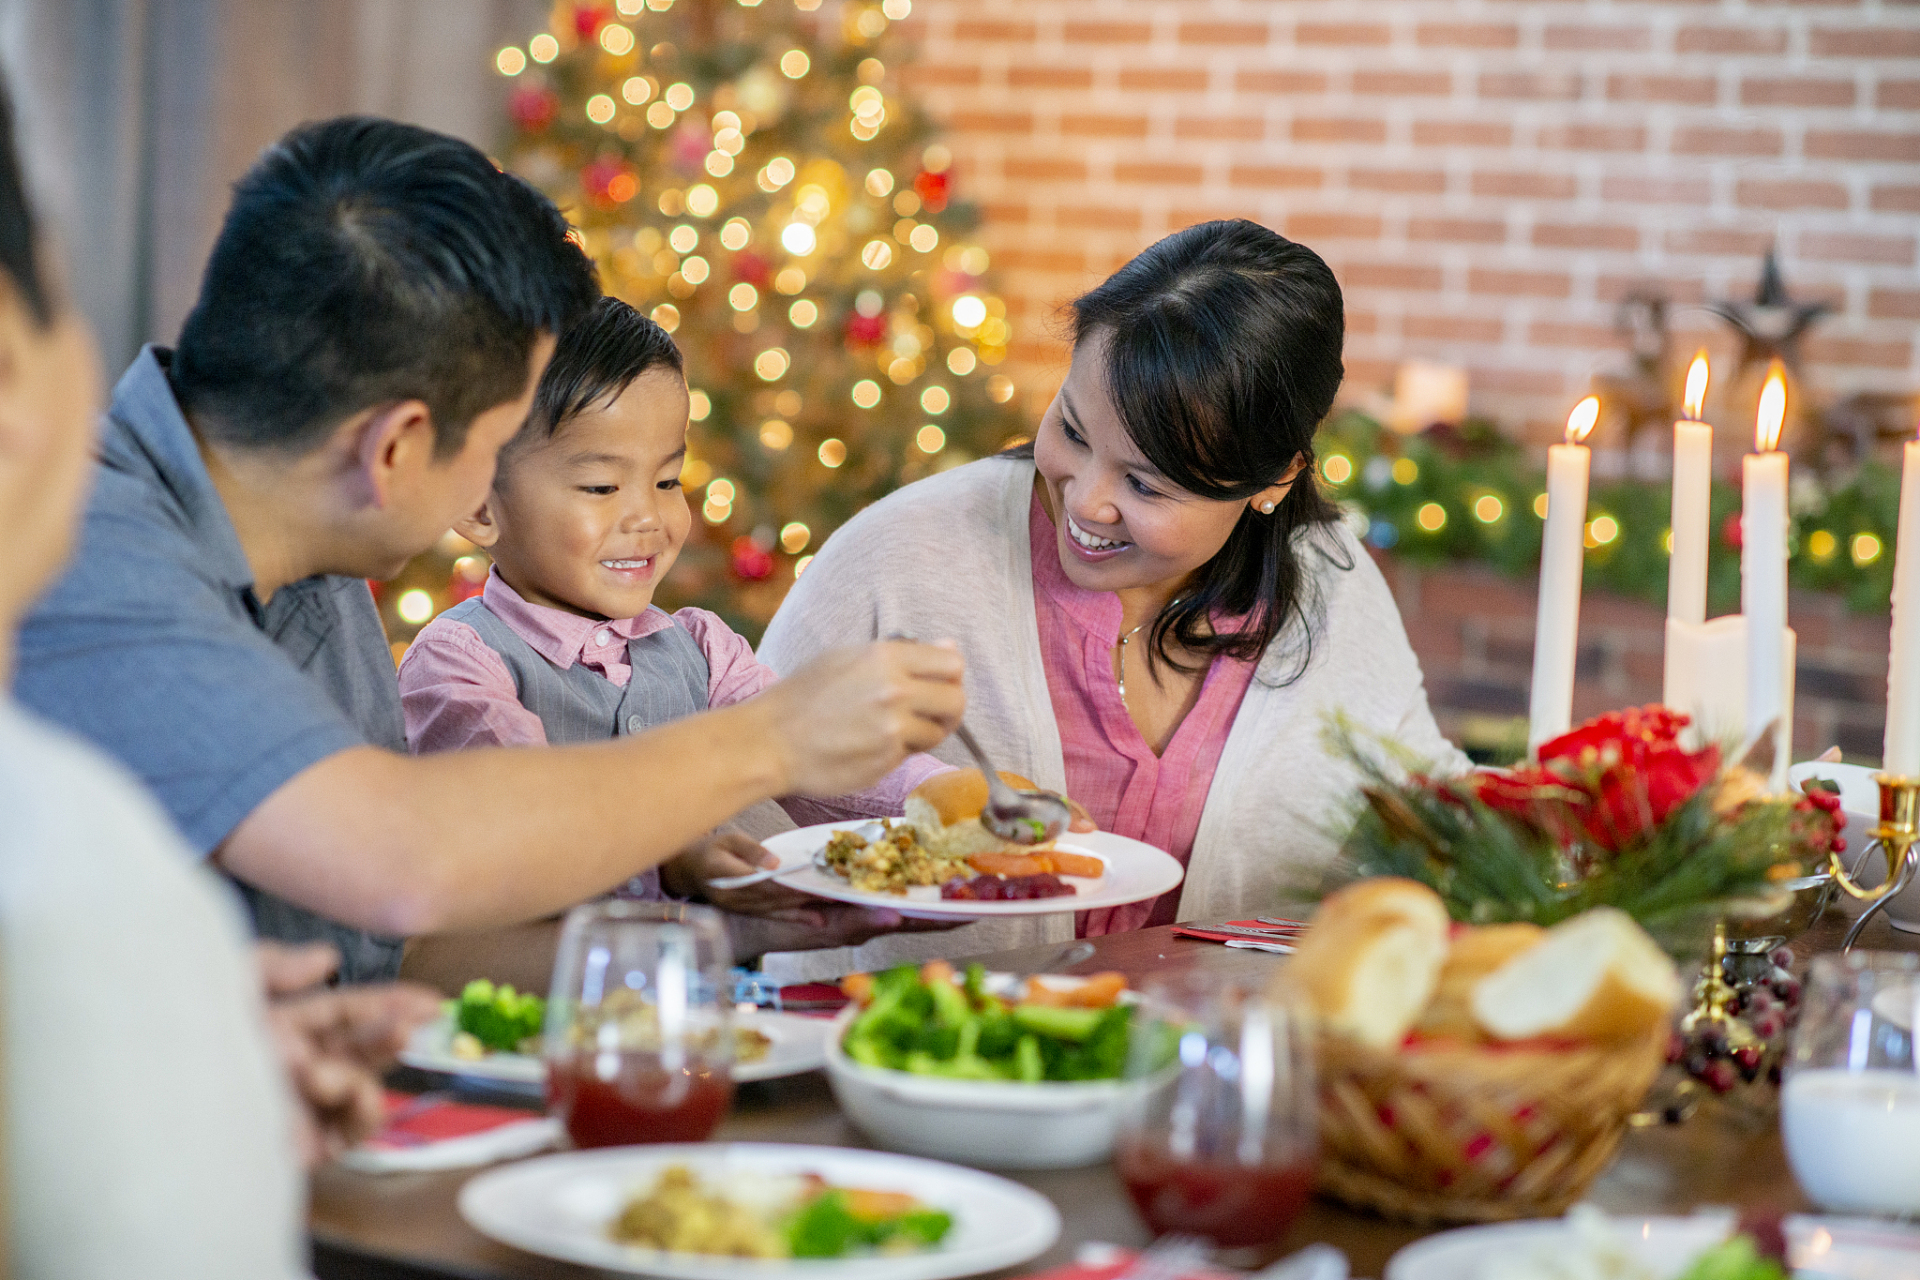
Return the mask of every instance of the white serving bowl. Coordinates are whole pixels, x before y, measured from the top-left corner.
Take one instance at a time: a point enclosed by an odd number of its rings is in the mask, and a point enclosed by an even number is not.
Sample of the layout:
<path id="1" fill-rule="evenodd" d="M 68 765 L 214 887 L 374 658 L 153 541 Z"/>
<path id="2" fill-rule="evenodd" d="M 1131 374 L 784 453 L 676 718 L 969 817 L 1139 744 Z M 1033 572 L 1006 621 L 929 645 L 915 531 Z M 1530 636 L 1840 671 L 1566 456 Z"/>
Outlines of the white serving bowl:
<path id="1" fill-rule="evenodd" d="M 1879 788 L 1874 779 L 1878 770 L 1859 765 L 1811 761 L 1794 764 L 1789 769 L 1790 784 L 1797 792 L 1805 778 L 1832 780 L 1840 786 L 1841 806 L 1847 821 L 1845 836 L 1848 848 L 1841 858 L 1862 888 L 1877 888 L 1886 878 L 1885 858 L 1877 849 L 1870 858 L 1864 857 L 1869 838 L 1867 831 L 1878 822 Z M 1893 928 L 1908 933 L 1920 933 L 1920 875 L 1888 903 L 1884 913 Z"/>
<path id="2" fill-rule="evenodd" d="M 826 1071 L 840 1108 L 869 1139 L 889 1150 L 994 1169 L 1048 1169 L 1076 1167 L 1100 1162 L 1110 1156 L 1130 1084 L 1123 1080 L 1033 1083 L 955 1080 L 860 1064 L 847 1057 L 841 1045 L 845 1030 L 859 1010 L 850 1006 L 835 1019 L 826 1047 Z"/>

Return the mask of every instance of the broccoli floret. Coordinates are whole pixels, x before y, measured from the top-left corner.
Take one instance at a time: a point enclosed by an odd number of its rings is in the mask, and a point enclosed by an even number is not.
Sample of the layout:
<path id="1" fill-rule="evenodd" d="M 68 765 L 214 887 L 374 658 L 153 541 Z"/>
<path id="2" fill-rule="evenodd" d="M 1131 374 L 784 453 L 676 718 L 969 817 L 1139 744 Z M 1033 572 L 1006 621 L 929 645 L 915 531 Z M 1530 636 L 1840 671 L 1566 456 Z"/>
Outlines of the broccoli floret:
<path id="1" fill-rule="evenodd" d="M 511 985 L 496 986 L 487 980 L 479 979 L 466 985 L 456 1005 L 455 1013 L 457 1029 L 472 1035 L 489 1049 L 509 1052 L 518 1049 L 522 1042 L 539 1034 L 544 1022 L 544 1000 L 537 996 L 517 992 Z"/>

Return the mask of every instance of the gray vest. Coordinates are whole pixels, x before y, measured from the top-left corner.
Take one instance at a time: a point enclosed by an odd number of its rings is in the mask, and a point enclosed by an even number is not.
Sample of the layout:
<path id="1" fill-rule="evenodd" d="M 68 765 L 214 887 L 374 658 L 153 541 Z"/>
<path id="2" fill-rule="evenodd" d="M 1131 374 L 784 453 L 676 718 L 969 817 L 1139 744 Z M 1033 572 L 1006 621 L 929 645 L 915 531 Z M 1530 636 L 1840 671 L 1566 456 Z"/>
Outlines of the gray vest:
<path id="1" fill-rule="evenodd" d="M 443 617 L 468 624 L 502 659 L 515 680 L 517 700 L 541 719 L 549 744 L 561 745 L 591 742 L 639 732 L 706 710 L 710 668 L 692 635 L 679 626 L 668 626 L 627 642 L 632 674 L 624 689 L 581 663 L 560 670 L 475 597 L 444 612 Z"/>

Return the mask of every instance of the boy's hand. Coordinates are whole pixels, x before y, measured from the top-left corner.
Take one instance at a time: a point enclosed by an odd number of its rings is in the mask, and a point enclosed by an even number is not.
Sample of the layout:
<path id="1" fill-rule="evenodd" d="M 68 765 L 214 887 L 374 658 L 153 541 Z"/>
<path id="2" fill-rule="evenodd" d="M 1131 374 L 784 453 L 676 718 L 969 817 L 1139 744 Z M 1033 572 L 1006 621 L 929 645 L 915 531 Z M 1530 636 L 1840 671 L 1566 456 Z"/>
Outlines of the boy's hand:
<path id="1" fill-rule="evenodd" d="M 828 651 L 755 698 L 770 719 L 770 736 L 785 773 L 784 793 L 826 796 L 845 794 L 871 785 L 915 751 L 926 750 L 943 740 L 960 720 L 965 702 L 962 678 L 965 663 L 954 648 L 888 640 L 859 647 Z"/>
<path id="2" fill-rule="evenodd" d="M 722 909 L 737 914 L 786 918 L 786 914 L 808 905 L 819 906 L 823 901 L 788 889 L 771 880 L 740 888 L 725 890 L 709 888 L 708 881 L 749 874 L 777 864 L 778 858 L 748 836 L 727 831 L 691 844 L 661 866 L 661 887 L 674 897 L 703 899 Z"/>

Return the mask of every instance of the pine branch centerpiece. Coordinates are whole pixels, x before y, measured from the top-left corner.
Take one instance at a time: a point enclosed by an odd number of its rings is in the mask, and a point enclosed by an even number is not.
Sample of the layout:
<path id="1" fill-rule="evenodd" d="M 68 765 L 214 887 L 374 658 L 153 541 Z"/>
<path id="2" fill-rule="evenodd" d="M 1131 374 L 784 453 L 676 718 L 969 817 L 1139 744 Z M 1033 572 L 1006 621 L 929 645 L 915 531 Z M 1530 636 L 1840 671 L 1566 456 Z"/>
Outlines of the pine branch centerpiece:
<path id="1" fill-rule="evenodd" d="M 1702 955 L 1717 919 L 1771 916 L 1789 905 L 1792 882 L 1844 846 L 1838 795 L 1816 789 L 1800 795 L 1770 795 L 1765 777 L 1742 765 L 1725 765 L 1719 746 L 1688 747 L 1681 736 L 1689 717 L 1656 705 L 1608 713 L 1542 744 L 1534 762 L 1447 779 L 1425 775 L 1336 725 L 1336 745 L 1362 774 L 1361 802 L 1323 891 L 1372 876 L 1402 876 L 1431 886 L 1457 922 L 1479 924 L 1523 921 L 1547 926 L 1602 905 L 1625 911 L 1675 955 Z"/>

